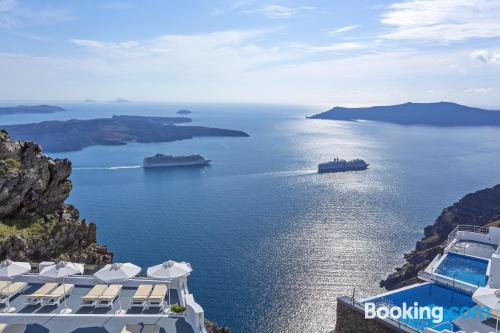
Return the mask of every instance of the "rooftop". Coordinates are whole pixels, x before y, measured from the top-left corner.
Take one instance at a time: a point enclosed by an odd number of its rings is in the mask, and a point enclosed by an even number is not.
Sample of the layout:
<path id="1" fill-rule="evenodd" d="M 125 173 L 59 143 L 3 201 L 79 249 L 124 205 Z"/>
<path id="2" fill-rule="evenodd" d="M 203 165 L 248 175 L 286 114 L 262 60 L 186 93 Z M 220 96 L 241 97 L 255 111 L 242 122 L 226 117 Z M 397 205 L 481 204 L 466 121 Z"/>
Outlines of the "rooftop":
<path id="1" fill-rule="evenodd" d="M 120 332 L 125 324 L 154 324 L 160 326 L 160 332 L 167 333 L 198 333 L 204 331 L 204 326 L 200 325 L 200 320 L 203 324 L 203 311 L 199 305 L 194 302 L 192 295 L 187 292 L 187 287 L 176 282 L 178 281 L 164 282 L 143 277 L 134 278 L 125 282 L 118 296 L 110 307 L 101 307 L 97 308 L 81 306 L 80 298 L 88 293 L 97 282 L 90 276 L 76 276 L 65 279 L 65 283 L 70 283 L 75 285 L 66 298 L 66 305 L 73 311 L 68 314 L 59 313 L 65 308 L 64 301 L 57 305 L 26 305 L 26 296 L 38 290 L 48 280 L 43 280 L 36 274 L 31 273 L 20 277 L 17 281 L 23 281 L 28 283 L 23 292 L 10 298 L 10 305 L 16 309 L 11 313 L 0 312 L 0 323 L 11 324 L 27 324 L 26 332 L 76 332 L 80 333 L 115 332 Z M 138 307 L 131 307 L 131 299 L 140 284 L 168 284 L 168 293 L 165 299 L 165 312 L 158 307 L 146 309 Z M 180 304 L 185 306 L 186 310 L 179 314 L 170 311 L 168 304 Z M 121 305 L 124 313 L 116 314 Z M 5 309 L 6 305 L 0 305 L 0 311 Z M 199 327 L 196 331 L 194 327 Z"/>

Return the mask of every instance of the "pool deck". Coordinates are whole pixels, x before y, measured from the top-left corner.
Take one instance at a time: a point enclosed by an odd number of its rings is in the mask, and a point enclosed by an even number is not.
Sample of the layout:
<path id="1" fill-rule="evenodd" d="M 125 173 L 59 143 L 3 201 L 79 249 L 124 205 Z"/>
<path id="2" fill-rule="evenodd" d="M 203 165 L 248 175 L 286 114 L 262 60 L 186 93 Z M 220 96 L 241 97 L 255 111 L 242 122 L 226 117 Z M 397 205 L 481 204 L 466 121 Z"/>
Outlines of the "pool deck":
<path id="1" fill-rule="evenodd" d="M 485 259 L 490 259 L 493 253 L 496 251 L 497 247 L 492 245 L 473 241 L 459 241 L 450 248 L 450 251 L 455 253 L 467 255 Z"/>
<path id="2" fill-rule="evenodd" d="M 495 332 L 496 320 L 492 318 L 487 319 L 473 318 L 459 318 L 455 320 L 454 319 L 453 323 L 460 327 L 462 331 L 467 332 L 488 333 Z M 500 322 L 499 325 L 500 328 Z"/>
<path id="3" fill-rule="evenodd" d="M 30 324 L 25 332 L 47 332 L 47 328 L 51 332 L 77 332 L 81 333 L 106 332 L 119 332 L 125 324 L 155 324 L 161 327 L 164 333 L 190 333 L 194 332 L 182 315 L 170 314 L 164 314 L 157 308 L 152 308 L 148 310 L 143 310 L 139 308 L 131 308 L 130 297 L 135 293 L 136 287 L 123 287 L 119 299 L 115 300 L 113 307 L 103 308 L 80 307 L 80 297 L 84 295 L 90 290 L 92 286 L 77 285 L 66 299 L 68 306 L 73 312 L 69 314 L 62 314 L 58 313 L 64 308 L 64 302 L 57 306 L 43 306 L 24 305 L 25 294 L 30 294 L 39 288 L 42 284 L 30 283 L 25 292 L 11 299 L 11 305 L 17 309 L 14 313 L 0 313 L 0 322 L 5 323 Z M 176 289 L 170 289 L 170 304 L 179 303 L 179 297 Z M 119 300 L 121 300 L 122 307 L 127 313 L 118 315 L 114 312 L 119 309 Z M 168 295 L 166 301 L 168 302 Z"/>

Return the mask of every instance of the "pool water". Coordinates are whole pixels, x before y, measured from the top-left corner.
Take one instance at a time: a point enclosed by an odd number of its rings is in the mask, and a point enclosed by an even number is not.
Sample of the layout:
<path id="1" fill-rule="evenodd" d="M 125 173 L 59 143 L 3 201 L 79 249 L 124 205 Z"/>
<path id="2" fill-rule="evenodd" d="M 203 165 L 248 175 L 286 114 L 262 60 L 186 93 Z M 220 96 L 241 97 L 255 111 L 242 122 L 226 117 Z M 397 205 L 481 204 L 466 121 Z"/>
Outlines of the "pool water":
<path id="1" fill-rule="evenodd" d="M 476 286 L 486 286 L 487 282 L 487 277 L 486 273 L 488 264 L 488 261 L 481 259 L 454 253 L 448 253 L 435 272 L 435 273 L 459 280 Z"/>
<path id="2" fill-rule="evenodd" d="M 401 322 L 421 332 L 427 327 L 431 328 L 435 327 L 446 328 L 455 330 L 457 327 L 450 322 L 459 317 L 459 313 L 458 309 L 475 307 L 476 305 L 472 300 L 470 295 L 444 286 L 432 283 L 426 283 L 413 288 L 407 289 L 370 300 L 366 302 L 372 302 L 379 306 L 397 306 L 402 307 L 404 302 L 410 307 L 417 301 L 419 307 L 430 306 L 428 307 L 438 306 L 443 308 L 443 316 L 442 321 L 438 323 L 434 322 L 431 318 L 427 319 L 418 319 L 400 318 Z"/>

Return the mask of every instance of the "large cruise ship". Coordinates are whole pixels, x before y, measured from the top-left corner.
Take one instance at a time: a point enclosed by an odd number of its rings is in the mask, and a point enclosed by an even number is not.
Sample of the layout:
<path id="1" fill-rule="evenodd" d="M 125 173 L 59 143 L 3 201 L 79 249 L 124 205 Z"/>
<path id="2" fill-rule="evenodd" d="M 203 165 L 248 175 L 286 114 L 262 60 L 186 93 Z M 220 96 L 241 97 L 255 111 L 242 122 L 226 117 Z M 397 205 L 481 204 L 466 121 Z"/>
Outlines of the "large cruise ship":
<path id="1" fill-rule="evenodd" d="M 175 156 L 169 155 L 157 154 L 151 157 L 146 157 L 143 162 L 143 166 L 146 168 L 153 167 L 168 167 L 191 166 L 200 166 L 207 165 L 212 161 L 206 159 L 200 155 Z"/>
<path id="2" fill-rule="evenodd" d="M 356 159 L 348 161 L 342 159 L 336 158 L 332 161 L 328 162 L 319 164 L 318 168 L 318 172 L 321 173 L 333 172 L 354 171 L 363 170 L 367 169 L 369 165 L 364 161 L 360 159 Z"/>

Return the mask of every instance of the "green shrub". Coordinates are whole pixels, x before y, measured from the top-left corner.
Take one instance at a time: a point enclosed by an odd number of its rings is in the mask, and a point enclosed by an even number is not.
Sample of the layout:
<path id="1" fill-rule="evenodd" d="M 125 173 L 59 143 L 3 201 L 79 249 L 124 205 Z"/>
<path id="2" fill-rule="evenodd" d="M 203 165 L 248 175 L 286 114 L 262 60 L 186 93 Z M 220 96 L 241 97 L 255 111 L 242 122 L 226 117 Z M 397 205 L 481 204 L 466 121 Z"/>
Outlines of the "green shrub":
<path id="1" fill-rule="evenodd" d="M 174 304 L 170 306 L 170 310 L 173 312 L 177 313 L 181 313 L 185 311 L 185 307 L 182 306 L 178 304 Z"/>
<path id="2" fill-rule="evenodd" d="M 17 159 L 13 158 L 10 158 L 6 159 L 0 160 L 0 175 L 5 175 L 10 172 L 15 171 L 19 171 L 22 167 L 21 161 Z"/>

